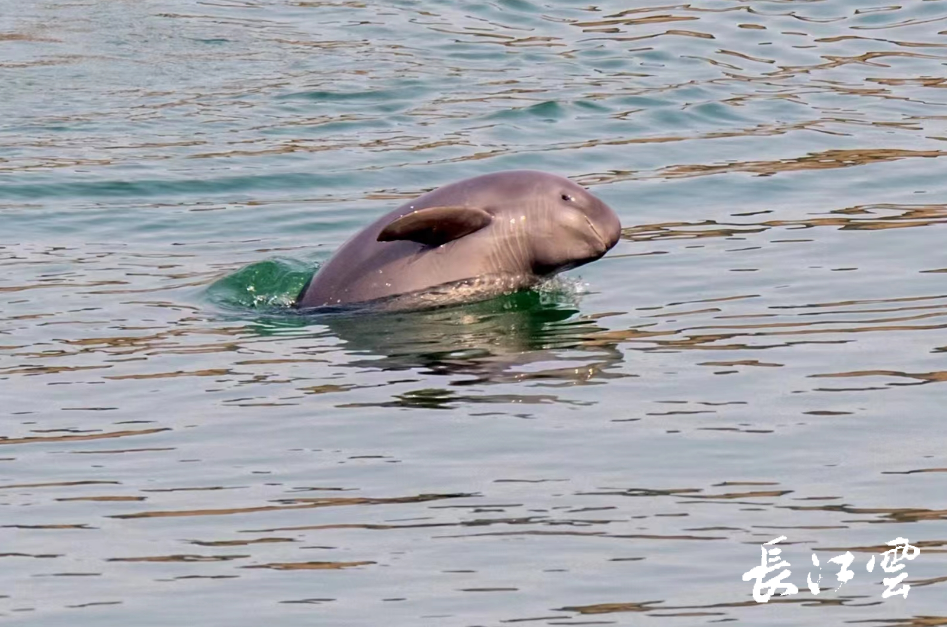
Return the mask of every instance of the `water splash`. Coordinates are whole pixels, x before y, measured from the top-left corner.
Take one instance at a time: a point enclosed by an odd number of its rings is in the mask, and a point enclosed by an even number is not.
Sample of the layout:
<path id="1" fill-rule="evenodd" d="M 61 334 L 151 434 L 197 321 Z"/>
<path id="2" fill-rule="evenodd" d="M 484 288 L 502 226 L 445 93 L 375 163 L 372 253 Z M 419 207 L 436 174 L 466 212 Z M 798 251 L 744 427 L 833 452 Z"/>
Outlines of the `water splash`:
<path id="1" fill-rule="evenodd" d="M 280 257 L 253 263 L 214 282 L 207 290 L 207 296 L 212 303 L 221 308 L 235 310 L 245 309 L 278 311 L 291 307 L 299 294 L 313 274 L 317 267 L 310 263 L 295 259 Z"/>
<path id="2" fill-rule="evenodd" d="M 430 310 L 465 305 L 491 300 L 509 305 L 538 299 L 537 304 L 576 306 L 586 287 L 579 279 L 556 276 L 545 280 L 529 289 L 519 289 L 519 282 L 508 283 L 501 277 L 483 277 L 371 302 L 352 306 L 319 308 L 302 312 L 309 314 Z M 299 295 L 319 267 L 313 263 L 286 257 L 265 260 L 248 265 L 214 282 L 207 288 L 207 297 L 215 306 L 228 310 L 252 310 L 268 314 L 288 313 Z"/>

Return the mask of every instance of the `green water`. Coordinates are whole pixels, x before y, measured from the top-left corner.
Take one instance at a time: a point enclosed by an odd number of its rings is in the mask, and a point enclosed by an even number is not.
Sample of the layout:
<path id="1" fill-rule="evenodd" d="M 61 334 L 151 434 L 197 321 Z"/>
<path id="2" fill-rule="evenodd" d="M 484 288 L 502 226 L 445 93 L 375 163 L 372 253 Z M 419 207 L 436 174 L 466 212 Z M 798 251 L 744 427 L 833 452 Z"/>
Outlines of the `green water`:
<path id="1" fill-rule="evenodd" d="M 290 314 L 290 310 L 298 297 L 318 267 L 298 260 L 286 258 L 276 258 L 253 263 L 214 282 L 207 288 L 207 298 L 210 302 L 223 309 L 242 310 L 262 310 L 275 314 Z"/>
<path id="2" fill-rule="evenodd" d="M 489 3 L 256 1 L 0 2 L 0 619 L 28 625 L 458 625 L 887 625 L 914 627 L 947 623 L 944 387 L 947 355 L 946 1 L 714 0 L 677 4 L 500 1 Z M 622 241 L 605 257 L 536 290 L 457 307 L 411 312 L 302 316 L 287 307 L 314 270 L 360 227 L 427 190 L 464 178 L 510 168 L 540 169 L 572 177 L 617 210 L 624 226 Z M 758 605 L 743 574 L 760 563 L 761 544 L 779 537 L 798 593 Z M 898 536 L 922 549 L 906 566 L 910 596 L 885 598 L 880 553 Z M 840 587 L 831 557 L 851 552 L 853 578 Z M 818 596 L 805 583 L 822 575 Z"/>

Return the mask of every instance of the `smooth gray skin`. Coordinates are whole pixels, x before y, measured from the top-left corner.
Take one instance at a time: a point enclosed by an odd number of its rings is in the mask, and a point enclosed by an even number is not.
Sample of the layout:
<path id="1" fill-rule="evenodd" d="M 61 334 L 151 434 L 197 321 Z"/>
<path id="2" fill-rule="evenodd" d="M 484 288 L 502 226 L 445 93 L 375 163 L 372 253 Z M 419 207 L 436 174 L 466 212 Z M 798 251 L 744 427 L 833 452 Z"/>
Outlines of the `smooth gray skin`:
<path id="1" fill-rule="evenodd" d="M 536 171 L 506 171 L 463 180 L 431 191 L 379 218 L 342 245 L 332 258 L 319 270 L 297 300 L 296 307 L 307 308 L 352 304 L 419 292 L 437 286 L 467 281 L 475 285 L 465 299 L 485 298 L 534 285 L 545 277 L 599 259 L 619 241 L 621 224 L 613 209 L 567 178 Z M 418 217 L 433 214 L 437 221 L 427 223 L 428 230 L 412 229 Z M 379 237 L 415 238 L 416 240 L 379 241 Z M 415 212 L 437 207 L 446 209 L 419 214 Z"/>

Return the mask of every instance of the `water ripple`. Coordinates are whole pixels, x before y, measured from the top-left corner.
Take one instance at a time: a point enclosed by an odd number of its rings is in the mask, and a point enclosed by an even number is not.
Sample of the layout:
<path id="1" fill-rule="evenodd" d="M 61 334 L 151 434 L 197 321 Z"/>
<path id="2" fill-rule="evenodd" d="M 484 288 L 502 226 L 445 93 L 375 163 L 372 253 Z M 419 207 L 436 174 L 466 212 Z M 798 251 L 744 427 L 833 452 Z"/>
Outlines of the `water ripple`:
<path id="1" fill-rule="evenodd" d="M 238 0 L 226 2 L 28 3 L 0 0 L 0 398 L 1 616 L 46 625 L 115 621 L 145 626 L 181 622 L 377 625 L 534 623 L 559 624 L 734 621 L 752 625 L 878 623 L 908 627 L 947 624 L 941 419 L 947 333 L 944 146 L 947 3 L 934 1 L 891 4 L 794 0 L 580 5 L 513 0 L 475 3 Z M 407 199 L 451 181 L 504 168 L 537 168 L 569 175 L 617 208 L 624 226 L 622 242 L 606 258 L 542 289 L 471 306 L 413 313 L 306 318 L 284 309 L 309 274 L 358 228 Z M 761 544 L 782 535 L 799 594 L 757 605 L 741 575 L 759 562 Z M 883 574 L 864 565 L 900 535 L 922 550 L 908 565 L 911 598 L 881 600 Z M 856 577 L 840 588 L 824 560 L 848 551 Z M 804 585 L 814 552 L 824 561 L 818 596 Z"/>

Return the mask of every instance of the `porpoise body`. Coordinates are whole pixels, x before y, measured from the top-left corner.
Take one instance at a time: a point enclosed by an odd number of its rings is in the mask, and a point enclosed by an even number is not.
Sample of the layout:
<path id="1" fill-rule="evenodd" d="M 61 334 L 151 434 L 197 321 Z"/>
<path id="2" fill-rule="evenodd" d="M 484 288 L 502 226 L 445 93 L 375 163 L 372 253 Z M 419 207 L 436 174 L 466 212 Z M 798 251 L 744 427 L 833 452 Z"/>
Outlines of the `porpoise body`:
<path id="1" fill-rule="evenodd" d="M 519 170 L 494 173 L 463 180 L 428 192 L 383 216 L 349 239 L 321 268 L 302 291 L 295 304 L 299 309 L 358 304 L 381 299 L 422 294 L 440 286 L 449 286 L 464 300 L 477 300 L 529 287 L 552 275 L 598 259 L 617 243 L 621 229 L 619 218 L 609 206 L 569 179 L 538 171 Z"/>

